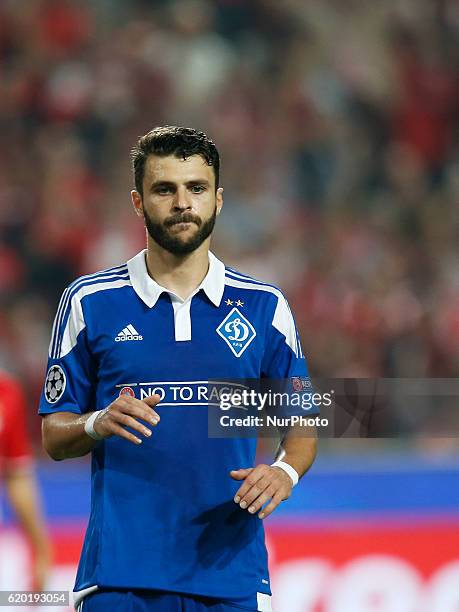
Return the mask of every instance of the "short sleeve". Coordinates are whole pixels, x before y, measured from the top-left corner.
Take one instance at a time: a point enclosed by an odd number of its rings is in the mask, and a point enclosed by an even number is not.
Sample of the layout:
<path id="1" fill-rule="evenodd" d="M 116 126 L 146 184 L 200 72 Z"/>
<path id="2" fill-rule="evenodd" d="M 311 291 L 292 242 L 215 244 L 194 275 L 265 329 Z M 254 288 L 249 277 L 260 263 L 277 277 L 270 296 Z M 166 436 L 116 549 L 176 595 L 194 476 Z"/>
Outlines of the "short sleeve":
<path id="1" fill-rule="evenodd" d="M 277 296 L 277 302 L 267 336 L 267 340 L 262 365 L 262 378 L 269 380 L 264 382 L 267 388 L 283 393 L 287 392 L 294 396 L 312 396 L 313 390 L 309 377 L 308 367 L 302 349 L 294 318 L 288 303 L 284 296 L 279 292 Z M 308 408 L 308 415 L 319 414 L 318 406 L 313 405 Z"/>
<path id="2" fill-rule="evenodd" d="M 88 345 L 87 330 L 81 299 L 81 294 L 74 290 L 72 285 L 63 292 L 54 322 L 49 349 L 47 371 L 39 405 L 39 414 L 47 414 L 56 412 L 65 411 L 82 414 L 91 410 L 93 405 L 95 392 L 95 370 L 91 353 Z"/>
<path id="3" fill-rule="evenodd" d="M 305 358 L 302 349 L 294 318 L 287 301 L 280 291 L 277 297 L 277 302 L 267 336 L 267 340 L 262 363 L 262 376 L 267 378 L 278 379 L 288 378 L 294 376 L 308 376 L 308 370 Z"/>

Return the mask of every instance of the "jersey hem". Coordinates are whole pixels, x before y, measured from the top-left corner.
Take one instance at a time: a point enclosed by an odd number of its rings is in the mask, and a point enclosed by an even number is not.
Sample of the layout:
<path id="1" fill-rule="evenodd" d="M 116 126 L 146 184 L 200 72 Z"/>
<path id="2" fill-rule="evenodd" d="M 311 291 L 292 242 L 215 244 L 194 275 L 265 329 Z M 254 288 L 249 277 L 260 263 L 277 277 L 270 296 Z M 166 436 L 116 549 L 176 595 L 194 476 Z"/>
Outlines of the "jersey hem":
<path id="1" fill-rule="evenodd" d="M 110 587 L 101 587 L 97 585 L 94 585 L 77 591 L 73 591 L 73 597 L 75 610 L 83 601 L 86 597 L 97 592 L 111 591 L 140 593 L 143 591 L 151 592 L 170 593 L 191 597 L 207 597 L 218 600 L 223 604 L 249 612 L 256 612 L 258 609 L 258 604 L 256 608 L 242 605 L 232 600 L 213 595 L 206 595 L 199 593 L 176 591 L 169 589 L 150 588 Z"/>
<path id="2" fill-rule="evenodd" d="M 148 586 L 150 587 L 104 585 L 100 584 L 79 588 L 78 590 L 74 589 L 74 599 L 79 594 L 84 592 L 84 596 L 79 598 L 79 602 L 87 595 L 98 590 L 102 591 L 106 590 L 123 591 L 155 591 L 188 596 L 206 597 L 219 600 L 223 603 L 245 610 L 256 610 L 256 608 L 243 606 L 236 600 L 231 599 L 227 596 L 212 592 L 205 592 L 193 590 L 180 590 L 168 587 Z M 255 591 L 246 597 L 248 599 L 253 598 L 254 604 L 257 605 L 257 591 Z M 271 590 L 267 591 L 262 593 L 271 596 L 272 596 Z M 238 599 L 245 599 L 245 597 L 240 597 Z"/>

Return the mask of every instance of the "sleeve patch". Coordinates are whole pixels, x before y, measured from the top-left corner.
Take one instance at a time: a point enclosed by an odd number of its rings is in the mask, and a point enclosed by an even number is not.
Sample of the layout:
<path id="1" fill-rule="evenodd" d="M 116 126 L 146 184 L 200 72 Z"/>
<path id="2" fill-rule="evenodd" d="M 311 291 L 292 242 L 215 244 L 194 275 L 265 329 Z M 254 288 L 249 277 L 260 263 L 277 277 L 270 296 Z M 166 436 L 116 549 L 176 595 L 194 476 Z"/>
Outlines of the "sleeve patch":
<path id="1" fill-rule="evenodd" d="M 51 404 L 55 403 L 63 396 L 66 386 L 66 377 L 64 371 L 60 365 L 54 365 L 49 368 L 46 376 L 44 392 L 46 401 Z"/>

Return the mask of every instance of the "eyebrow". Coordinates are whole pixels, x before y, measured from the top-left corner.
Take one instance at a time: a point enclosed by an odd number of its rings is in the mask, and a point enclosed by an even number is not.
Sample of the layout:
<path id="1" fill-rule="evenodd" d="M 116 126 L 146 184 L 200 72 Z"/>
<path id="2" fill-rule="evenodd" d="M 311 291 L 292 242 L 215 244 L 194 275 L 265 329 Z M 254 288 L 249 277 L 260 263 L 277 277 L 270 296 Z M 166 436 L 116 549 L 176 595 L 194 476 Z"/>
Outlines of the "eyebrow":
<path id="1" fill-rule="evenodd" d="M 153 190 L 159 187 L 174 187 L 178 184 L 176 182 L 163 180 L 159 180 L 152 183 L 149 190 Z M 207 179 L 193 179 L 185 182 L 187 186 L 199 185 L 203 185 L 207 186 L 211 185 Z"/>

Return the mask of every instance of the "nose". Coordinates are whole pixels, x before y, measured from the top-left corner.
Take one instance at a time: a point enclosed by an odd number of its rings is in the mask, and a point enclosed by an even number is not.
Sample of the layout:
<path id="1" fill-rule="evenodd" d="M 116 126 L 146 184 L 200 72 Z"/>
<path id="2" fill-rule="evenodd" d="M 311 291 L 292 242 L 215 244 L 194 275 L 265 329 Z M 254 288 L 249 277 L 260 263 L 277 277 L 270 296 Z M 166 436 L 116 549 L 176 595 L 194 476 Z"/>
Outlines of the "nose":
<path id="1" fill-rule="evenodd" d="M 173 204 L 174 205 L 174 209 L 179 210 L 186 210 L 192 208 L 191 200 L 188 193 L 186 188 L 179 188 L 176 192 Z"/>

